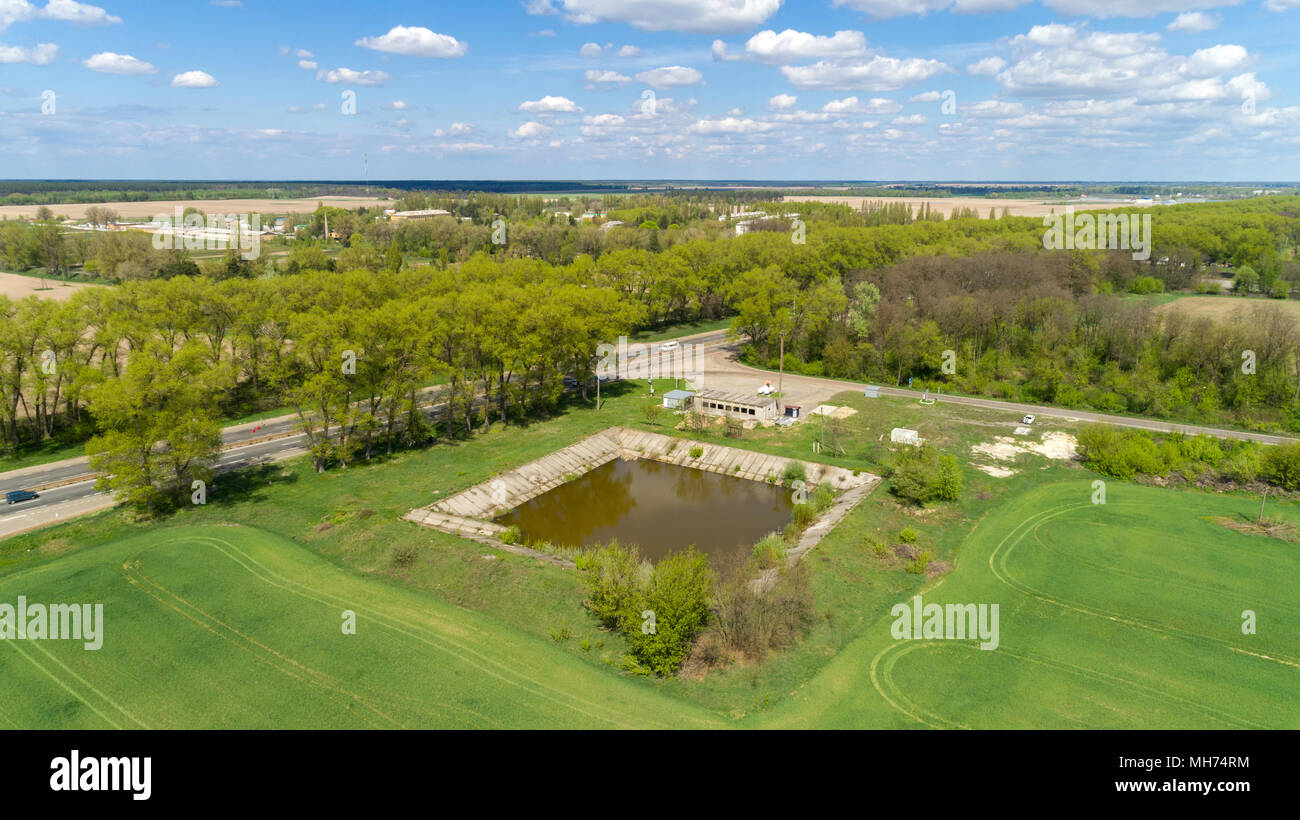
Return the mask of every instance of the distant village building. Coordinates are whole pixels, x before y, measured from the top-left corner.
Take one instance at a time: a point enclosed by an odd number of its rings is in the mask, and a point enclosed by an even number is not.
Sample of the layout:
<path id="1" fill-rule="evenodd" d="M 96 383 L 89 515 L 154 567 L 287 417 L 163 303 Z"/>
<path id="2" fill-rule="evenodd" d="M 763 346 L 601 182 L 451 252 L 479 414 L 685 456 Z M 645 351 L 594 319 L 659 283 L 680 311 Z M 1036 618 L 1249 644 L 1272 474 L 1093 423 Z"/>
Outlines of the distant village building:
<path id="1" fill-rule="evenodd" d="M 416 219 L 431 218 L 437 216 L 451 216 L 450 212 L 442 209 L 421 209 L 423 210 L 398 211 L 386 212 L 391 222 L 400 222 L 412 219 Z"/>

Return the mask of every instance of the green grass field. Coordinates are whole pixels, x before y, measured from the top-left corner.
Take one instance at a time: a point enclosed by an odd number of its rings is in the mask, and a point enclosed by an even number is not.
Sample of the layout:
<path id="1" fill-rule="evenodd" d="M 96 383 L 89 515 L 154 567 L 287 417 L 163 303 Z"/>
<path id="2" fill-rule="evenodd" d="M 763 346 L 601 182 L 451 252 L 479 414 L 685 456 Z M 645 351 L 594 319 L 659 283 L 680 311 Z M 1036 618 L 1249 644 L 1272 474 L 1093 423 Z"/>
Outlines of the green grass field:
<path id="1" fill-rule="evenodd" d="M 110 728 L 413 728 L 702 727 L 720 722 L 704 711 L 656 692 L 644 682 L 605 673 L 542 641 L 459 607 L 342 571 L 288 540 L 251 527 L 186 526 L 122 540 L 7 577 L 0 584 L 0 600 L 104 603 L 104 645 L 89 652 L 79 642 L 6 640 L 0 648 L 0 674 L 8 687 L 0 714 L 7 727 Z M 343 635 L 342 612 L 356 612 L 356 635 Z"/>
<path id="2" fill-rule="evenodd" d="M 1091 504 L 1091 480 L 1056 482 L 1021 493 L 988 514 L 962 543 L 955 570 L 921 592 L 926 603 L 999 603 L 1000 646 L 983 652 L 971 641 L 895 641 L 890 635 L 891 617 L 881 618 L 793 697 L 773 711 L 765 726 L 994 728 L 1297 728 L 1300 718 L 1291 704 L 1300 675 L 1300 595 L 1287 581 L 1300 567 L 1296 544 L 1237 532 L 1209 519 L 1221 516 L 1248 520 L 1252 505 L 1247 499 L 1111 483 L 1106 505 Z M 1255 611 L 1259 633 L 1242 635 L 1242 611 Z"/>
<path id="3" fill-rule="evenodd" d="M 755 666 L 734 666 L 698 679 L 645 680 L 618 672 L 623 639 L 600 629 L 584 608 L 579 575 L 399 520 L 403 513 L 616 423 L 636 425 L 644 397 L 614 390 L 604 411 L 575 408 L 552 418 L 318 476 L 304 460 L 217 480 L 208 504 L 155 524 L 134 523 L 113 511 L 0 542 L 0 601 L 104 602 L 107 638 L 97 653 L 66 642 L 0 641 L 0 672 L 11 685 L 0 710 L 0 724 L 15 727 L 656 727 L 1069 728 L 1300 727 L 1292 702 L 1300 672 L 1300 596 L 1288 582 L 1300 569 L 1300 544 L 1231 530 L 1214 519 L 1253 520 L 1259 499 L 1108 482 L 1108 504 L 1091 504 L 1093 473 L 1023 455 L 1012 478 L 992 478 L 965 465 L 967 489 L 961 502 L 917 512 L 877 490 L 809 555 L 818 618 L 802 641 Z M 888 425 L 905 422 L 958 456 L 1016 423 L 993 412 L 843 395 L 834 402 L 860 408 L 843 426 L 846 453 L 825 461 L 870 470 Z M 928 603 L 998 603 L 1001 646 L 987 653 L 970 642 L 892 640 L 889 608 L 920 592 Z M 866 545 L 868 536 L 890 542 L 904 525 L 920 530 L 918 543 L 953 568 L 932 577 L 910 574 Z M 749 432 L 735 445 L 808 458 L 814 427 Z M 1300 521 L 1292 502 L 1270 501 L 1269 513 Z M 341 634 L 342 610 L 358 613 L 357 636 Z M 1241 634 L 1242 610 L 1256 612 L 1258 635 Z"/>

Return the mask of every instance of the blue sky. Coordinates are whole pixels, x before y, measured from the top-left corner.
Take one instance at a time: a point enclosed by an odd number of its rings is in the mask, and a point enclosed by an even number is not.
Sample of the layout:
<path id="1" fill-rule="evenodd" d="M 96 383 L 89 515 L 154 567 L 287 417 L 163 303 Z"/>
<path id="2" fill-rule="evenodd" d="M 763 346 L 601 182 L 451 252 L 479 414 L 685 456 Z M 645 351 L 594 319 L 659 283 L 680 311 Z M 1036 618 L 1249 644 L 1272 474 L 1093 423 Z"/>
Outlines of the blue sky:
<path id="1" fill-rule="evenodd" d="M 1300 177 L 1300 102 L 1294 87 L 1300 64 L 1300 0 L 783 0 L 534 0 L 345 3 L 241 0 L 179 2 L 0 0 L 0 178 L 360 179 L 366 161 L 371 179 L 564 179 L 639 178 L 1046 180 L 1295 180 Z"/>

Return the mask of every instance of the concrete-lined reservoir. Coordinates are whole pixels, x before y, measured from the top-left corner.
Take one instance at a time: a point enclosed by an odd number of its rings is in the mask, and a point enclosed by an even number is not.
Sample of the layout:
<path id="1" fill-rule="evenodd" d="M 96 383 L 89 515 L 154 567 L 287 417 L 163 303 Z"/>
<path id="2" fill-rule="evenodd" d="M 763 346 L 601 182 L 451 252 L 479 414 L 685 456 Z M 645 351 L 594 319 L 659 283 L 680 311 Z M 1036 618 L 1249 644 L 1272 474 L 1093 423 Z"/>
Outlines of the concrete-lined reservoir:
<path id="1" fill-rule="evenodd" d="M 809 526 L 786 554 L 789 561 L 799 560 L 881 480 L 870 473 L 732 447 L 715 442 L 699 441 L 619 427 L 612 427 L 405 514 L 405 520 L 521 555 L 568 567 L 575 564 L 566 558 L 500 539 L 510 524 L 519 526 L 525 541 L 558 545 L 589 544 L 614 538 L 641 546 L 644 556 L 654 559 L 692 544 L 708 554 L 749 548 L 766 533 L 782 528 L 792 515 L 792 489 L 779 486 L 780 478 L 793 462 L 803 466 L 807 492 L 824 484 L 839 493 L 838 500 Z M 584 482 L 586 475 L 603 470 Z M 510 513 L 526 507 L 517 517 Z"/>
<path id="2" fill-rule="evenodd" d="M 638 545 L 642 556 L 653 561 L 691 545 L 715 558 L 748 552 L 758 539 L 790 522 L 793 504 L 790 488 L 647 459 L 613 459 L 495 518 L 498 524 L 518 527 L 527 542 L 544 541 L 563 546 L 588 546 L 618 539 L 620 543 Z"/>

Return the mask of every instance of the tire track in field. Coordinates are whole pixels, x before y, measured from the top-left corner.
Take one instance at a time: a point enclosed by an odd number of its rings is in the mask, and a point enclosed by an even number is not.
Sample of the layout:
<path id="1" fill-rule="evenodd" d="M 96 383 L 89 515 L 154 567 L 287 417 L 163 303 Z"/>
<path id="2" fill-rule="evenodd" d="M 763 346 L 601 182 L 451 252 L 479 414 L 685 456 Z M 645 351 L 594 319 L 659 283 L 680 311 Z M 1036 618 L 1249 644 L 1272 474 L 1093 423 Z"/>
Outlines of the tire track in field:
<path id="1" fill-rule="evenodd" d="M 1046 550 L 1056 555 L 1065 555 L 1068 563 L 1089 567 L 1105 573 L 1126 577 L 1160 586 L 1181 588 L 1210 595 L 1231 601 L 1237 605 L 1250 606 L 1242 604 L 1230 591 L 1193 581 L 1183 580 L 1172 580 L 1166 576 L 1147 575 L 1139 572 L 1111 567 L 1089 559 L 1068 548 L 1063 549 L 1054 545 L 1044 538 L 1040 532 L 1043 523 L 1034 528 L 1035 540 Z M 1293 615 L 1300 615 L 1300 610 L 1281 603 L 1260 599 L 1268 608 Z"/>
<path id="2" fill-rule="evenodd" d="M 371 703 L 364 697 L 347 689 L 339 680 L 299 662 L 250 636 L 193 604 L 150 577 L 142 569 L 137 555 L 136 561 L 123 563 L 123 573 L 131 584 L 163 605 L 210 632 L 228 644 L 254 657 L 274 670 L 315 690 L 340 703 L 356 705 L 372 713 L 381 723 L 358 714 L 364 722 L 374 728 L 384 728 L 383 721 L 391 727 L 406 728 L 400 722 Z"/>
<path id="3" fill-rule="evenodd" d="M 609 705 L 593 702 L 566 690 L 557 689 L 514 669 L 431 627 L 410 622 L 377 607 L 366 614 L 390 629 L 448 654 L 509 686 L 514 687 L 599 722 L 621 727 L 609 714 Z M 223 552 L 217 544 L 222 544 L 260 570 L 264 576 L 232 555 L 228 557 L 268 584 L 316 602 L 351 609 L 360 615 L 362 611 L 346 600 L 306 586 L 265 566 L 233 544 L 212 536 L 196 536 Z M 660 728 L 680 728 L 679 725 L 656 720 L 637 713 L 636 721 Z M 459 624 L 463 630 L 491 639 L 497 638 L 470 624 Z M 426 637 L 416 632 L 426 632 Z"/>
<path id="4" fill-rule="evenodd" d="M 19 647 L 16 641 L 8 640 L 3 642 L 10 646 L 33 666 L 52 680 L 60 687 L 106 722 L 113 728 L 120 730 L 125 728 L 102 712 L 79 693 L 74 690 L 61 678 L 44 667 L 35 659 L 30 656 Z"/>
<path id="5" fill-rule="evenodd" d="M 897 641 L 887 647 L 876 655 L 870 666 L 869 675 L 874 687 L 890 706 L 919 722 L 932 728 L 941 729 L 957 728 L 970 730 L 970 727 L 945 718 L 921 706 L 905 696 L 892 677 L 893 668 L 900 659 L 911 652 L 929 646 L 921 643 Z M 889 659 L 883 668 L 880 667 L 881 660 L 888 655 Z M 916 713 L 922 712 L 933 720 L 928 720 Z M 886 693 L 886 687 L 891 691 Z"/>
<path id="6" fill-rule="evenodd" d="M 1017 651 L 999 647 L 999 652 L 1021 661 L 1040 665 L 1078 677 L 1125 687 L 1159 701 L 1174 701 L 1188 711 L 1240 728 L 1268 729 L 1268 727 L 1180 696 L 1171 694 L 1137 681 L 1059 660 L 1041 654 L 1024 650 Z M 872 664 L 871 677 L 878 691 L 892 706 L 918 721 L 934 728 L 972 728 L 920 706 L 902 694 L 901 689 L 893 680 L 894 665 L 911 651 L 919 647 L 964 649 L 970 651 L 979 651 L 974 645 L 965 642 L 925 643 L 899 641 L 878 654 Z M 881 670 L 877 681 L 877 667 L 881 659 L 889 653 L 894 653 Z M 912 710 L 922 712 L 932 718 L 934 722 L 921 717 Z M 909 709 L 896 702 L 895 697 L 913 708 Z M 886 686 L 895 694 L 893 698 L 885 690 Z"/>
<path id="7" fill-rule="evenodd" d="M 1228 650 L 1239 651 L 1233 644 L 1216 637 L 1173 627 L 1133 616 L 1126 616 L 1089 606 L 1073 600 L 1056 597 L 1012 577 L 1006 565 L 1009 557 L 1026 533 L 1022 532 L 1013 541 L 1011 537 L 1022 529 L 1031 530 L 1050 520 L 1077 509 L 1092 506 L 1089 501 L 1052 508 L 1033 515 L 1021 522 L 995 547 L 989 558 L 990 569 L 999 580 L 1024 594 L 1071 611 L 1136 627 L 1160 634 L 1204 641 Z M 1290 658 L 1255 655 L 1260 658 L 1300 669 L 1300 661 Z"/>
<path id="8" fill-rule="evenodd" d="M 262 643 L 224 622 L 175 593 L 152 578 L 148 578 L 149 583 L 178 601 L 278 659 L 299 669 L 332 690 L 342 693 L 349 699 L 360 703 L 401 728 L 408 728 L 370 703 L 365 696 L 347 689 L 348 683 L 338 677 L 309 666 Z M 430 710 L 437 715 L 454 721 L 457 717 L 450 712 L 461 712 L 461 720 L 466 726 L 475 727 L 477 722 L 495 728 L 503 728 L 499 722 L 476 711 L 451 704 L 440 704 L 432 705 L 426 700 L 367 684 L 365 688 L 373 698 L 388 699 L 394 701 L 404 701 L 409 708 L 420 710 Z M 166 542 L 166 544 L 203 542 L 206 537 L 187 536 Z M 208 543 L 212 548 L 231 558 L 213 543 Z"/>

